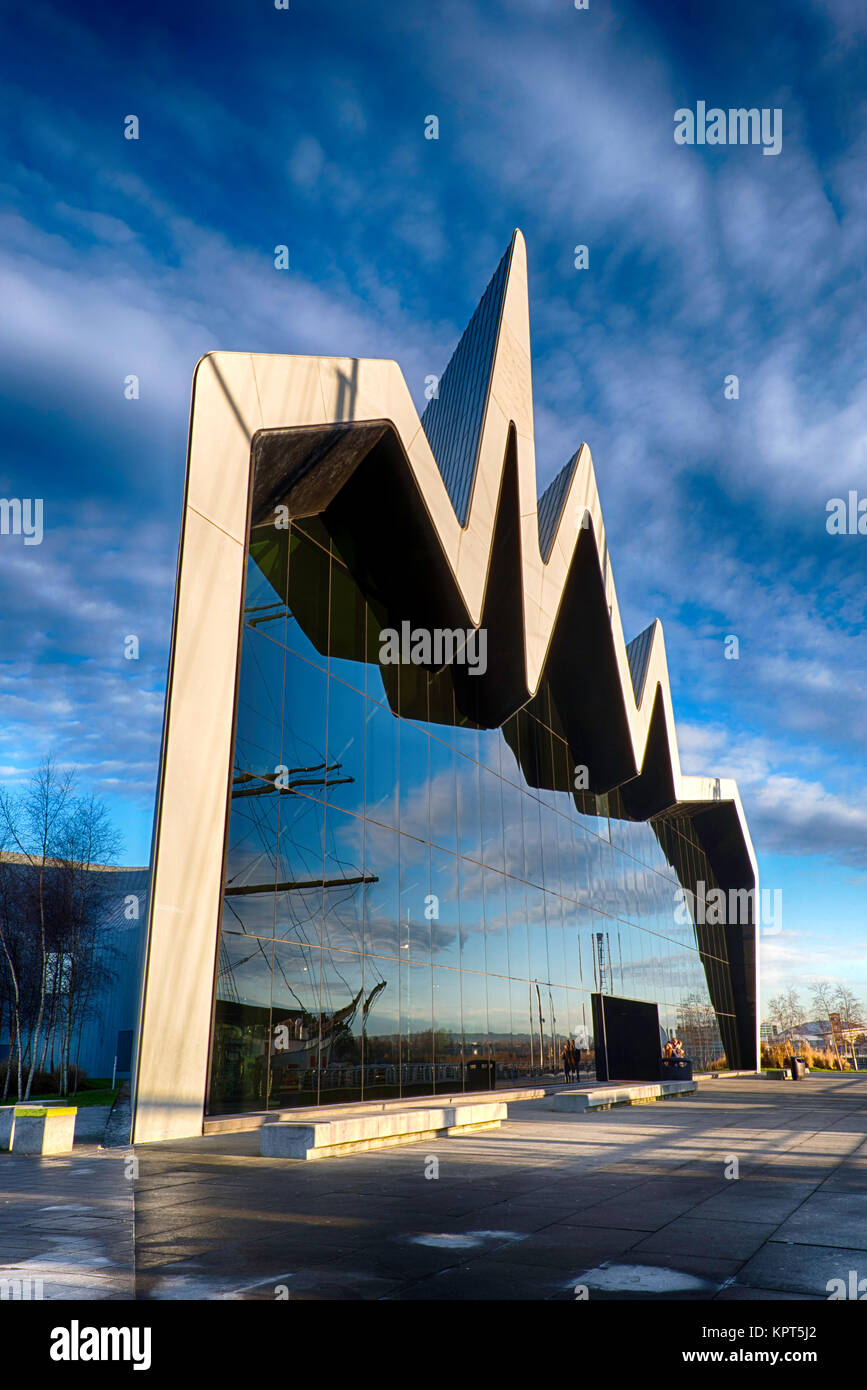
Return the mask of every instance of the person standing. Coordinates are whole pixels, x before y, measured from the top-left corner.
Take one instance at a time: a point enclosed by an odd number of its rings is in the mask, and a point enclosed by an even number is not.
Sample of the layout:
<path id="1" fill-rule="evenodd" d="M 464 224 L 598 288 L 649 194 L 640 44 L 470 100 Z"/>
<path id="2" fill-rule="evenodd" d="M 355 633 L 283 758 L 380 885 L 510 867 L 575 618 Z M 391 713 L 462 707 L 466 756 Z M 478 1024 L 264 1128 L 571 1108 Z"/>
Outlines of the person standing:
<path id="1" fill-rule="evenodd" d="M 571 1067 L 570 1044 L 568 1040 L 563 1044 L 562 1055 L 562 1059 L 565 1081 L 567 1085 L 570 1081 L 571 1071 Z"/>

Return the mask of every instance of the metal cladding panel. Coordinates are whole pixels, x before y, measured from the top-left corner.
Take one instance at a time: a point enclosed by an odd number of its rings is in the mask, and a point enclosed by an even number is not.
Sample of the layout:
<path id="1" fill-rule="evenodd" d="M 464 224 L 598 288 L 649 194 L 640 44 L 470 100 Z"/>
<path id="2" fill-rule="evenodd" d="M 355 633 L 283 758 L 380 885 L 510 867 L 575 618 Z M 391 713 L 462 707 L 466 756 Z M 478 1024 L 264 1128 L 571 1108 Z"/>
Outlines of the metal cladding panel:
<path id="1" fill-rule="evenodd" d="M 538 523 L 540 555 L 545 562 L 549 558 L 561 513 L 578 460 L 579 452 L 577 450 L 540 497 L 538 504 Z"/>
<path id="2" fill-rule="evenodd" d="M 636 699 L 640 698 L 652 646 L 652 641 L 655 623 L 651 624 L 626 645 L 626 650 L 632 683 Z"/>
<path id="3" fill-rule="evenodd" d="M 454 509 L 462 525 L 466 522 L 476 467 L 476 461 L 508 272 L 511 250 L 510 246 L 503 256 L 438 384 L 438 395 L 432 398 L 422 415 L 421 422 L 444 481 Z"/>

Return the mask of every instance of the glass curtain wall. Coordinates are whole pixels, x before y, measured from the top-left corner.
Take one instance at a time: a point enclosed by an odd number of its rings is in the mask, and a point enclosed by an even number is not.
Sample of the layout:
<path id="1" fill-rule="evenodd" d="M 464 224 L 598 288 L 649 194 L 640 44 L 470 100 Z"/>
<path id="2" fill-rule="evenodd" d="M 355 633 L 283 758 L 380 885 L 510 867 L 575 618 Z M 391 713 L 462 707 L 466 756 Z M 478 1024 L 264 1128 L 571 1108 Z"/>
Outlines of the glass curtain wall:
<path id="1" fill-rule="evenodd" d="M 208 1110 L 213 1114 L 488 1087 L 494 1065 L 497 1079 L 530 1077 L 555 1070 L 566 1038 L 592 1050 L 592 990 L 658 1002 L 661 1026 L 681 1032 L 689 1053 L 708 1065 L 724 1058 L 717 1013 L 733 1013 L 723 928 L 697 928 L 683 908 L 683 886 L 715 880 L 688 816 L 656 826 L 622 819 L 617 796 L 595 798 L 574 789 L 572 761 L 543 688 L 531 704 L 497 730 L 475 728 L 457 711 L 448 668 L 434 676 L 414 665 L 379 665 L 383 611 L 361 593 L 321 522 L 308 519 L 285 530 L 254 526 L 249 546 L 221 931 L 213 1019 Z"/>

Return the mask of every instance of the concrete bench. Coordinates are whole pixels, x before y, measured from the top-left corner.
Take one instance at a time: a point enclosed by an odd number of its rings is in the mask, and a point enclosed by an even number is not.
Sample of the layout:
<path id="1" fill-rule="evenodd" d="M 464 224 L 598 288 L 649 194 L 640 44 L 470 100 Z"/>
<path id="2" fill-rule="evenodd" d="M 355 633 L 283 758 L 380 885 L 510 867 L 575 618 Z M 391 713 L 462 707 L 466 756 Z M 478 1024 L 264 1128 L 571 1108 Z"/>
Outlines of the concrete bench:
<path id="1" fill-rule="evenodd" d="M 17 1102 L 0 1106 L 0 1151 L 9 1151 L 12 1146 L 12 1138 L 14 1130 L 14 1123 L 15 1111 L 25 1104 L 31 1108 L 30 1103 Z M 66 1105 L 65 1101 L 52 1102 L 52 1107 Z"/>
<path id="2" fill-rule="evenodd" d="M 508 1115 L 507 1106 L 504 1102 L 467 1103 L 448 1106 L 414 1108 L 383 1113 L 355 1114 L 342 1118 L 302 1123 L 280 1121 L 264 1124 L 260 1130 L 262 1156 L 310 1160 L 441 1137 L 459 1135 L 482 1129 L 497 1128 Z"/>
<path id="3" fill-rule="evenodd" d="M 9 1151 L 12 1146 L 12 1137 L 14 1130 L 14 1123 L 15 1111 L 23 1106 L 30 1108 L 36 1107 L 39 1103 L 23 1102 L 17 1102 L 7 1105 L 0 1105 L 0 1151 Z M 64 1107 L 69 1103 L 63 1100 L 51 1101 L 51 1108 Z"/>
<path id="4" fill-rule="evenodd" d="M 11 1129 L 9 1146 L 12 1152 L 31 1155 L 47 1155 L 69 1153 L 73 1147 L 77 1107 L 53 1103 L 48 1106 L 18 1104 L 12 1108 Z"/>
<path id="5" fill-rule="evenodd" d="M 581 1113 L 592 1110 L 608 1109 L 619 1104 L 639 1104 L 674 1098 L 696 1092 L 699 1086 L 695 1080 L 685 1081 L 668 1081 L 656 1083 L 611 1086 L 583 1092 L 567 1091 L 554 1093 L 553 1108 L 558 1111 Z"/>
<path id="6" fill-rule="evenodd" d="M 2 1105 L 0 1109 L 0 1151 L 8 1151 L 11 1147 L 11 1141 L 14 1128 L 14 1117 L 15 1105 Z"/>

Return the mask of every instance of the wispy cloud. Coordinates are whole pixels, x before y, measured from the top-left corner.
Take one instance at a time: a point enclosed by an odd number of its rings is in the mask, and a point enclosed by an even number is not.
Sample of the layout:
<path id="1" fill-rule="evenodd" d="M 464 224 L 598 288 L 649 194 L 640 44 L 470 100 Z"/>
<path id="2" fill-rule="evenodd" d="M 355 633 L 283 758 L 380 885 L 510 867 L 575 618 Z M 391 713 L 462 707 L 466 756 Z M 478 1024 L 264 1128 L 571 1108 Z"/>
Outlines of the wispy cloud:
<path id="1" fill-rule="evenodd" d="M 440 371 L 516 224 L 529 241 L 539 482 L 543 487 L 583 438 L 593 450 L 627 633 L 663 617 L 686 768 L 738 776 L 759 854 L 862 867 L 865 859 L 863 550 L 859 539 L 826 535 L 824 501 L 864 484 L 867 389 L 862 324 L 867 127 L 856 59 L 860 6 L 797 0 L 797 25 L 749 12 L 755 43 L 732 47 L 733 17 L 707 15 L 688 28 L 644 6 L 574 8 L 552 0 L 444 5 L 428 14 L 338 0 L 326 28 L 316 15 L 210 6 L 207 62 L 192 19 L 160 1 L 106 28 L 49 5 L 22 17 L 19 44 L 38 43 L 44 66 L 26 86 L 14 42 L 0 59 L 7 78 L 0 105 L 9 137 L 0 177 L 7 212 L 0 223 L 3 492 L 45 496 L 47 536 L 41 548 L 3 547 L 0 757 L 14 780 L 53 742 L 120 803 L 137 798 L 140 859 L 158 748 L 192 366 L 210 348 L 396 357 L 420 406 L 425 376 Z M 681 149 L 672 142 L 672 111 L 686 100 L 718 99 L 784 108 L 784 148 L 777 160 L 749 148 Z M 101 86 L 98 113 L 79 100 L 81 71 Z M 142 140 L 124 142 L 121 121 L 130 109 L 141 116 Z M 124 663 L 120 643 L 129 631 L 141 636 L 141 661 Z M 274 271 L 273 247 L 289 245 L 291 272 Z M 574 270 L 575 243 L 590 246 L 590 271 Z M 440 140 L 423 140 L 427 114 L 440 116 Z M 126 374 L 140 377 L 140 400 L 123 399 Z M 725 661 L 723 639 L 739 636 L 739 661 Z M 723 398 L 726 374 L 739 376 L 739 400 Z M 857 894 L 834 879 L 837 911 Z"/>

